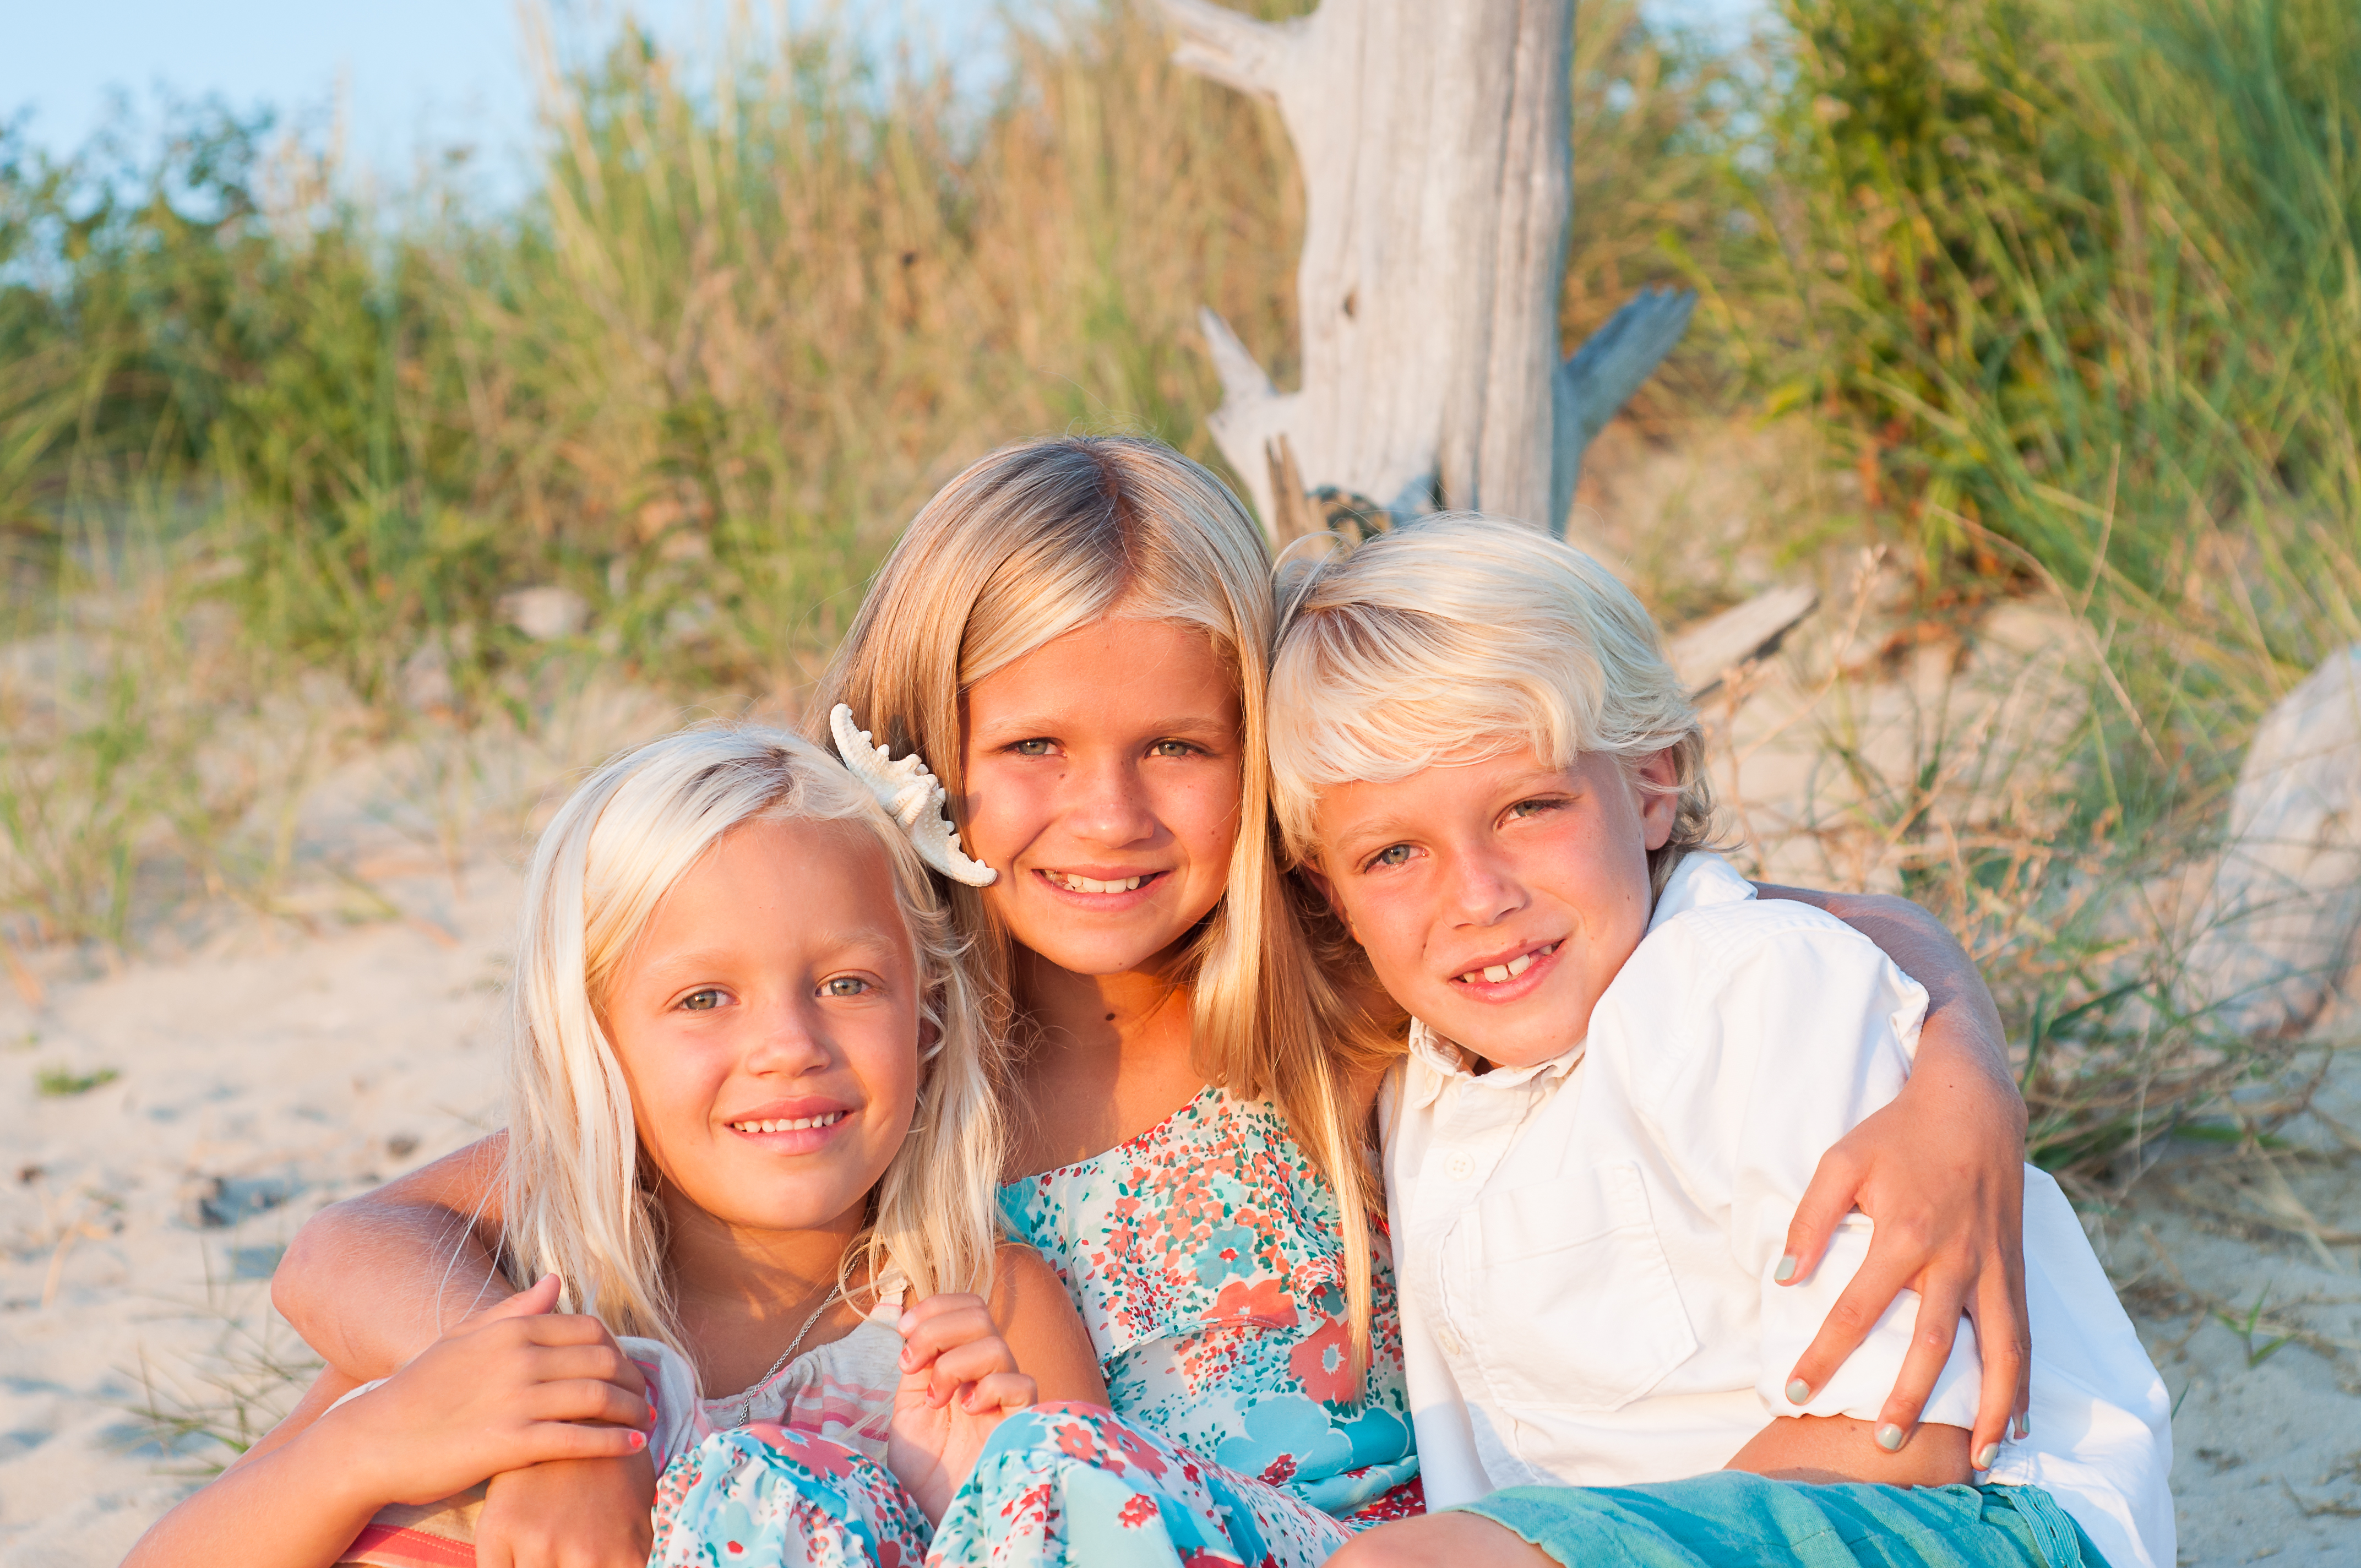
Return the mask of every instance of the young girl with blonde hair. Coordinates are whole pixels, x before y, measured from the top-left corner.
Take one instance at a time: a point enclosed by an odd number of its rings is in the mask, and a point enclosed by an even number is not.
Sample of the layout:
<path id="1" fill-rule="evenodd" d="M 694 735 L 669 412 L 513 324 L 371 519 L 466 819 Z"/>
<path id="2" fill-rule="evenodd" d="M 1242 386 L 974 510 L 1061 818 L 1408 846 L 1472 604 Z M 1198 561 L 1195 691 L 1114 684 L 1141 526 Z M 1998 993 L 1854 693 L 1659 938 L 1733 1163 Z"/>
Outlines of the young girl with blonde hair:
<path id="1" fill-rule="evenodd" d="M 1177 1553 L 1196 1505 L 1158 1502 L 1163 1475 L 1213 1487 L 1216 1539 L 1188 1545 L 1210 1562 L 1314 1563 L 1356 1529 L 1417 1504 L 1389 1269 L 1374 1234 L 1367 1107 L 1389 1044 L 1367 1016 L 1361 972 L 1313 940 L 1316 904 L 1281 872 L 1269 816 L 1262 710 L 1272 627 L 1268 549 L 1236 499 L 1203 468 L 1148 440 L 1070 437 L 1017 445 L 980 460 L 922 509 L 881 571 L 813 708 L 815 718 L 840 701 L 896 751 L 916 747 L 938 768 L 967 851 L 999 873 L 988 887 L 944 887 L 956 927 L 977 944 L 986 1021 L 1010 1043 L 1004 1223 L 1046 1256 L 1081 1308 L 1123 1429 L 1038 1409 L 1004 1422 L 944 1530 L 971 1541 L 989 1530 L 963 1509 L 1034 1473 L 1068 1512 L 991 1523 L 1086 1556 L 1076 1541 L 1122 1541 L 1126 1560 L 1157 1560 L 1139 1532 L 1161 1532 Z M 2011 1268 L 2022 1118 L 1973 970 L 1923 915 L 1891 900 L 1850 909 L 1944 993 L 1916 1087 L 1827 1166 L 1790 1237 L 1806 1263 L 1854 1200 L 1894 1220 L 1846 1308 L 1798 1368 L 1823 1379 L 1898 1287 L 1916 1282 L 1949 1317 L 1968 1304 L 1995 1347 L 1982 1421 L 1997 1431 L 2018 1392 L 2009 1352 L 2022 1338 Z M 314 1219 L 297 1238 L 274 1290 L 282 1309 L 336 1366 L 373 1376 L 500 1284 L 487 1265 L 488 1144 Z M 523 1516 L 565 1521 L 570 1561 L 594 1562 L 624 1513 L 593 1464 L 544 1466 L 496 1480 Z M 1905 1369 L 1892 1409 L 1907 1424 L 1942 1361 Z M 1069 1462 L 1091 1469 L 1087 1506 L 1058 1473 Z"/>
<path id="2" fill-rule="evenodd" d="M 680 733 L 616 758 L 575 793 L 542 839 L 532 867 L 516 971 L 501 1264 L 519 1291 L 390 1376 L 327 1406 L 333 1375 L 280 1426 L 148 1534 L 131 1563 L 268 1568 L 467 1562 L 486 1479 L 542 1460 L 606 1454 L 631 1459 L 642 1483 L 662 1467 L 653 1542 L 658 1563 L 700 1563 L 759 1542 L 775 1561 L 868 1564 L 895 1552 L 913 1563 L 993 1424 L 1037 1393 L 1016 1354 L 1056 1393 L 1094 1397 L 1099 1386 L 1069 1302 L 1030 1253 L 999 1251 L 987 1195 L 1003 1157 L 994 1039 L 983 1030 L 963 953 L 928 874 L 927 835 L 908 832 L 870 787 L 812 744 L 778 731 L 719 727 Z"/>

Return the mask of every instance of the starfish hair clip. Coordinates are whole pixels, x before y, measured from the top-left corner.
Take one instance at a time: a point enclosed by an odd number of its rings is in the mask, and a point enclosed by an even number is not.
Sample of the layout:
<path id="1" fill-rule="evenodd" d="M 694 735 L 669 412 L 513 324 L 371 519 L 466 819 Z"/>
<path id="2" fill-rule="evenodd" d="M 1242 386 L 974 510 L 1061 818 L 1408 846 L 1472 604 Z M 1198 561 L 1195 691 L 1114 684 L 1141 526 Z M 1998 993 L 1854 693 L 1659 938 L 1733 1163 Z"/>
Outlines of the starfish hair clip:
<path id="1" fill-rule="evenodd" d="M 842 762 L 907 832 L 920 858 L 932 868 L 968 886 L 983 887 L 995 882 L 998 872 L 965 855 L 946 812 L 947 793 L 916 751 L 894 761 L 887 746 L 873 743 L 871 732 L 857 728 L 848 705 L 839 704 L 830 712 L 830 731 Z"/>

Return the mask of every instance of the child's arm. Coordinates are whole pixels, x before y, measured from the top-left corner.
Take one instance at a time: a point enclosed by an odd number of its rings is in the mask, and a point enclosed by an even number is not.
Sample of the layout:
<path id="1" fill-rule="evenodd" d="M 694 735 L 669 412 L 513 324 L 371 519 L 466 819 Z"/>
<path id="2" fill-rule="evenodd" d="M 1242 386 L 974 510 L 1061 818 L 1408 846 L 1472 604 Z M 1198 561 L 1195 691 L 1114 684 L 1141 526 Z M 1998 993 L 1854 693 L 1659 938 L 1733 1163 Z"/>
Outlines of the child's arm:
<path id="1" fill-rule="evenodd" d="M 553 1277 L 432 1347 L 384 1385 L 338 1408 L 329 1408 L 352 1385 L 332 1370 L 324 1374 L 290 1416 L 214 1481 L 175 1508 L 140 1539 L 125 1568 L 323 1568 L 335 1562 L 376 1513 L 390 1503 L 427 1503 L 452 1496 L 500 1471 L 560 1459 L 626 1455 L 644 1449 L 647 1405 L 625 1387 L 639 1377 L 595 1319 L 548 1315 L 557 1292 Z"/>
<path id="2" fill-rule="evenodd" d="M 539 1568 L 558 1563 L 569 1568 L 644 1568 L 653 1546 L 653 1508 L 657 1476 L 652 1454 L 643 1451 L 619 1457 L 554 1460 L 491 1475 L 473 1534 L 477 1568 Z"/>
<path id="3" fill-rule="evenodd" d="M 506 1134 L 499 1132 L 368 1193 L 322 1209 L 299 1229 L 272 1278 L 273 1305 L 328 1364 L 358 1383 L 386 1376 L 472 1315 L 513 1293 L 492 1264 L 501 1214 L 500 1172 Z"/>
<path id="4" fill-rule="evenodd" d="M 324 1360 L 357 1383 L 391 1374 L 442 1333 L 512 1294 L 492 1262 L 501 1216 L 500 1175 L 506 1134 L 497 1133 L 374 1190 L 321 1211 L 301 1228 L 272 1280 L 273 1303 Z M 645 1562 L 654 1470 L 647 1454 L 554 1462 L 494 1475 L 475 1533 L 480 1568 L 528 1568 L 546 1563 Z"/>
<path id="5" fill-rule="evenodd" d="M 1938 1486 L 1971 1481 L 1966 1429 L 1928 1422 L 1901 1452 L 1888 1452 L 1874 1442 L 1870 1422 L 1849 1417 L 1782 1417 L 1772 1421 L 1723 1466 L 1784 1480 L 1815 1484 L 1860 1482 L 1904 1486 Z"/>
<path id="6" fill-rule="evenodd" d="M 906 1343 L 900 1362 L 905 1373 L 889 1433 L 887 1465 L 936 1524 L 993 1431 L 1006 1414 L 1046 1398 L 1103 1404 L 1106 1395 L 1093 1354 L 1072 1304 L 1052 1271 L 1029 1248 L 1004 1245 L 996 1257 L 993 1301 L 965 1293 L 939 1293 L 914 1305 L 899 1321 Z"/>
<path id="7" fill-rule="evenodd" d="M 1794 1278 L 1809 1277 L 1842 1218 L 1856 1206 L 1876 1222 L 1870 1255 L 1790 1375 L 1815 1387 L 1827 1383 L 1902 1288 L 1917 1290 L 1929 1332 L 1916 1339 L 1878 1420 L 1911 1431 L 1949 1356 L 1953 1329 L 1963 1314 L 1975 1324 L 1983 1373 L 1971 1451 L 2000 1442 L 2011 1416 L 2026 1411 L 2029 1394 L 2030 1335 L 2026 1305 L 2022 1226 L 2026 1109 L 2008 1069 L 2005 1037 L 1996 1008 L 1971 960 L 1938 920 L 1905 898 L 1758 885 L 1759 895 L 1817 906 L 1858 929 L 1929 992 L 1929 1007 L 1909 1081 L 1892 1103 L 1868 1116 L 1827 1151 L 1794 1213 L 1784 1250 L 1796 1260 Z"/>
<path id="8" fill-rule="evenodd" d="M 1895 1099 L 1909 1079 L 1927 995 L 1861 935 L 1793 905 L 1731 905 L 1675 920 L 1643 944 L 1616 982 L 1635 995 L 1686 994 L 1683 1018 L 1654 1047 L 1628 1054 L 1636 1107 L 1654 1127 L 1674 1181 L 1727 1225 L 1728 1261 L 1752 1280 L 1758 1340 L 1748 1351 L 1766 1428 L 1781 1418 L 1853 1418 L 1837 1425 L 1789 1428 L 1760 1437 L 1773 1457 L 1790 1444 L 1858 1442 L 1860 1467 L 1912 1447 L 1910 1430 L 1882 1416 L 1894 1379 L 1928 1339 L 1947 1345 L 1924 1420 L 1970 1430 L 1982 1385 L 1974 1339 L 1911 1292 L 1874 1308 L 1859 1348 L 1817 1385 L 1794 1377 L 1792 1368 L 1860 1276 L 1882 1223 L 1853 1213 L 1839 1222 L 1820 1262 L 1806 1271 L 1784 1253 L 1791 1218 L 1831 1146 Z"/>

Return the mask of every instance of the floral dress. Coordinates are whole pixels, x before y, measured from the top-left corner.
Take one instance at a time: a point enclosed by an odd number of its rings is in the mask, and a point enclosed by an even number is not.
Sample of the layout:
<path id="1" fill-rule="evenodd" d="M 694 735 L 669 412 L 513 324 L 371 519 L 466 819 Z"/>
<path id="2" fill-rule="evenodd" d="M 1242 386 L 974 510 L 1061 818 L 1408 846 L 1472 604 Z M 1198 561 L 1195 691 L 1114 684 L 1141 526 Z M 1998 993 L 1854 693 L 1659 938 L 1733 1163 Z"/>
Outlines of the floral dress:
<path id="1" fill-rule="evenodd" d="M 1421 1509 L 1391 1276 L 1381 1246 L 1375 1262 L 1371 1364 L 1358 1379 L 1351 1371 L 1336 1197 L 1268 1103 L 1235 1099 L 1215 1087 L 1148 1132 L 1093 1158 L 1006 1185 L 1002 1215 L 1013 1237 L 1036 1247 L 1061 1276 L 1094 1342 L 1114 1409 L 1051 1403 L 1009 1416 L 931 1531 L 854 1421 L 821 1436 L 765 1424 L 713 1433 L 668 1468 L 658 1491 L 660 1568 L 726 1563 L 1037 1568 L 1058 1564 L 1194 1568 L 1312 1568 L 1358 1530 Z"/>
<path id="2" fill-rule="evenodd" d="M 1116 1419 L 1082 1406 L 1042 1406 L 1005 1421 L 940 1524 L 930 1561 L 948 1563 L 1139 1563 L 1303 1565 L 1321 1562 L 1355 1530 L 1420 1509 L 1392 1279 L 1382 1245 L 1377 1251 L 1370 1365 L 1358 1379 L 1351 1370 L 1336 1193 L 1296 1143 L 1278 1108 L 1211 1088 L 1157 1127 L 1095 1157 L 1005 1186 L 1000 1209 L 1012 1236 L 1038 1249 L 1069 1288 L 1096 1347 Z"/>

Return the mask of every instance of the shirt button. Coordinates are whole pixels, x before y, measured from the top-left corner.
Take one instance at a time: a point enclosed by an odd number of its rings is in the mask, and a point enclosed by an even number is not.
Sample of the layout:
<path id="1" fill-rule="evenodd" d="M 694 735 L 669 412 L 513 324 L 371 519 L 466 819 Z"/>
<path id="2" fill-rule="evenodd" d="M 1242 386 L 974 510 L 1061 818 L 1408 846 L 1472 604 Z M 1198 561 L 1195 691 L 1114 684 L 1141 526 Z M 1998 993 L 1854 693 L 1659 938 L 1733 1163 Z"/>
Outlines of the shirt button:
<path id="1" fill-rule="evenodd" d="M 1447 1326 L 1438 1328 L 1437 1337 L 1444 1351 L 1448 1355 L 1455 1358 L 1463 1354 L 1464 1345 L 1458 1336 Z"/>
<path id="2" fill-rule="evenodd" d="M 1472 1173 L 1475 1164 L 1470 1157 L 1464 1152 L 1455 1154 L 1450 1159 L 1447 1166 L 1448 1176 L 1454 1180 L 1466 1180 Z"/>

